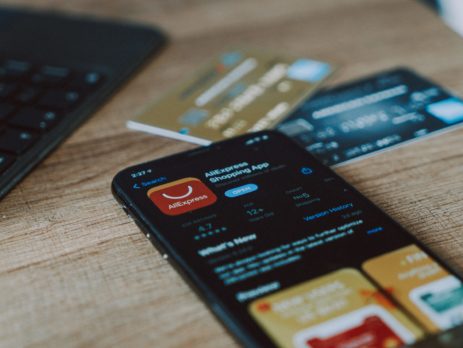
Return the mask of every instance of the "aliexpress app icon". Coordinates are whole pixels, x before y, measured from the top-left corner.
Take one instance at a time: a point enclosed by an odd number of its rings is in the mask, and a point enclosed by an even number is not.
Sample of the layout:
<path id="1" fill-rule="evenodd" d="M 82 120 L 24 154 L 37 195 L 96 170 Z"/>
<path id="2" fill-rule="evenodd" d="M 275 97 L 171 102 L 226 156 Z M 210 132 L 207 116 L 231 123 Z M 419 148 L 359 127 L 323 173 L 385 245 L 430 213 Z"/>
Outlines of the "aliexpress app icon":
<path id="1" fill-rule="evenodd" d="M 201 208 L 208 206 L 216 202 L 217 196 L 202 182 L 196 178 L 185 178 L 152 188 L 146 193 L 151 200 L 164 214 L 173 216 L 178 215 Z"/>

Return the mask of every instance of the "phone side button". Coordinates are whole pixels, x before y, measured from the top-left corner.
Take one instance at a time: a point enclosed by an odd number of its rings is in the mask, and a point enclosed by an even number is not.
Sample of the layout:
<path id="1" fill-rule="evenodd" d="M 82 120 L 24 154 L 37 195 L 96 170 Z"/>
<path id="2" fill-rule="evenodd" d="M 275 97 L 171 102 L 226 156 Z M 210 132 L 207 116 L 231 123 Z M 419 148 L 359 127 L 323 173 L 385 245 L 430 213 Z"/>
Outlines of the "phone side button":
<path id="1" fill-rule="evenodd" d="M 145 236 L 158 251 L 161 255 L 164 260 L 167 260 L 168 258 L 168 254 L 165 252 L 163 247 L 161 247 L 154 237 L 150 233 L 146 233 L 144 232 L 145 230 L 144 226 L 136 219 L 132 217 L 136 225 L 138 226 Z"/>
<path id="2" fill-rule="evenodd" d="M 168 259 L 168 254 L 166 253 L 161 252 L 161 249 L 158 245 L 157 247 L 158 249 L 161 253 L 163 259 L 166 260 Z M 146 233 L 145 235 L 148 240 L 152 242 L 153 242 L 152 237 L 153 236 L 149 233 Z"/>
<path id="3" fill-rule="evenodd" d="M 131 216 L 128 209 L 125 205 L 121 205 L 121 207 L 126 214 L 127 216 L 131 218 Z"/>

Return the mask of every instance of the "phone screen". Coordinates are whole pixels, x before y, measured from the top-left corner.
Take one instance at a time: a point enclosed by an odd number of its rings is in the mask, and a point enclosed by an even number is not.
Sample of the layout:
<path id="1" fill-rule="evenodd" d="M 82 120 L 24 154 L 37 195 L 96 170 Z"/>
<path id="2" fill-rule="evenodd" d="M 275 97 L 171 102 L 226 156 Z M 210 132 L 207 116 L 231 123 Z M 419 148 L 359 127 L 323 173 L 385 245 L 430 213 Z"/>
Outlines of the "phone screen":
<path id="1" fill-rule="evenodd" d="M 215 312 L 245 345 L 309 348 L 348 347 L 398 347 L 418 341 L 429 335 L 451 328 L 463 322 L 463 287 L 460 279 L 412 236 L 328 168 L 324 166 L 286 137 L 276 132 L 264 132 L 237 138 L 181 154 L 129 168 L 116 176 L 113 185 L 115 192 L 143 227 L 196 286 Z"/>

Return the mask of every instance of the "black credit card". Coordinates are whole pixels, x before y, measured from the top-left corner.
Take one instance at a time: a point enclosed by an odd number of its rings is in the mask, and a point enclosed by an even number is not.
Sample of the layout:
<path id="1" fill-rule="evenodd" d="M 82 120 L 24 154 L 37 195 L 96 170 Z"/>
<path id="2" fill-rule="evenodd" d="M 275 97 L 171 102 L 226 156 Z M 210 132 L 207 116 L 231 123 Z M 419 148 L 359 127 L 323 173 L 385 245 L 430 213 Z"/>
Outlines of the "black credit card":
<path id="1" fill-rule="evenodd" d="M 324 90 L 305 102 L 283 122 L 278 125 L 277 129 L 291 137 L 326 165 L 336 165 L 404 143 L 438 131 L 447 130 L 451 127 L 463 123 L 463 101 L 436 84 L 407 69 L 399 68 L 369 77 L 328 90 Z"/>

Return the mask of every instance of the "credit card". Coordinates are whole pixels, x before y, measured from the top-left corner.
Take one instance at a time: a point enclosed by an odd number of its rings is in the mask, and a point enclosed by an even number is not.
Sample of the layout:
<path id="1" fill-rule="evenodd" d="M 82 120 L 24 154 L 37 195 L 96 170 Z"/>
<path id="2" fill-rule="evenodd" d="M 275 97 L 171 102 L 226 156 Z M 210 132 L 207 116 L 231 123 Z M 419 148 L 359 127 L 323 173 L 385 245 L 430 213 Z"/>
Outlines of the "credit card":
<path id="1" fill-rule="evenodd" d="M 231 50 L 215 58 L 203 68 L 164 96 L 135 119 L 128 121 L 127 126 L 133 129 L 183 140 L 205 145 L 244 133 L 273 128 L 293 111 L 296 107 L 319 87 L 320 83 L 332 73 L 334 67 L 329 63 L 303 58 L 295 58 L 282 55 L 250 50 Z"/>
<path id="2" fill-rule="evenodd" d="M 369 77 L 331 89 L 322 91 L 306 101 L 292 114 L 276 128 L 291 137 L 326 165 L 336 165 L 398 145 L 440 131 L 446 130 L 463 122 L 463 101 L 441 87 L 409 70 L 401 68 Z"/>

